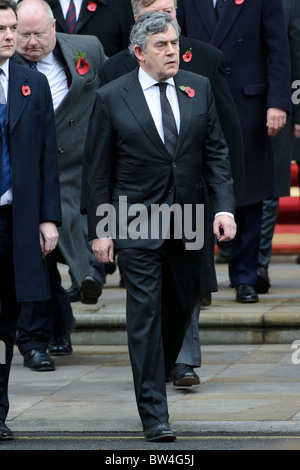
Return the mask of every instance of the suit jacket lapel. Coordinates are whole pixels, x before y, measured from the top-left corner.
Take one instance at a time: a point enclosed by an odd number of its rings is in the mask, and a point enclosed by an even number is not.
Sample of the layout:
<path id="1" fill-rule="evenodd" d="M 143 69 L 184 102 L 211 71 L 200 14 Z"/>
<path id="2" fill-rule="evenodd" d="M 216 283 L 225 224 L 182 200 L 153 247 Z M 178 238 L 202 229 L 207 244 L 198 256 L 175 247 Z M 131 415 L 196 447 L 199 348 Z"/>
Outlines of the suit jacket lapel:
<path id="1" fill-rule="evenodd" d="M 238 4 L 235 3 L 235 0 L 227 0 L 224 5 L 223 13 L 221 17 L 217 23 L 213 34 L 211 38 L 211 44 L 218 48 L 232 28 L 233 25 L 236 20 L 244 7 L 244 3 Z"/>
<path id="2" fill-rule="evenodd" d="M 65 33 L 67 33 L 67 29 L 64 16 L 63 15 L 61 7 L 59 0 L 49 0 L 49 5 L 51 8 L 53 12 L 55 18 L 57 22 L 61 27 Z"/>
<path id="3" fill-rule="evenodd" d="M 89 3 L 90 3 L 90 0 L 83 0 L 82 3 L 75 30 L 75 34 L 79 32 L 90 18 L 91 18 L 91 16 L 95 14 L 95 11 L 91 11 L 87 8 Z M 104 6 L 108 6 L 108 0 L 95 0 L 95 3 L 100 3 L 104 5 Z"/>
<path id="4" fill-rule="evenodd" d="M 22 91 L 22 87 L 26 85 L 29 86 L 27 79 L 22 73 L 21 70 L 15 70 L 15 65 L 11 60 L 9 65 L 10 69 L 9 79 L 8 102 L 8 107 L 7 120 L 9 124 L 11 130 L 14 128 L 20 117 L 27 102 L 30 98 L 30 95 L 25 96 Z"/>
<path id="5" fill-rule="evenodd" d="M 178 98 L 178 102 L 180 111 L 180 127 L 175 154 L 175 159 L 177 153 L 185 139 L 189 128 L 189 124 L 192 117 L 193 103 L 191 102 L 192 98 L 191 98 L 183 91 L 178 87 L 183 86 L 188 86 L 191 84 L 187 83 L 187 79 L 183 77 L 180 70 L 174 78 L 175 85 Z"/>
<path id="6" fill-rule="evenodd" d="M 124 87 L 124 92 L 123 97 L 128 106 L 131 110 L 134 116 L 138 122 L 142 129 L 142 130 L 167 160 L 170 160 L 170 156 L 165 147 L 163 142 L 160 137 L 151 114 L 144 96 L 143 91 L 139 83 L 137 73 L 138 68 L 132 72 L 128 86 Z"/>
<path id="7" fill-rule="evenodd" d="M 199 2 L 195 0 L 195 5 L 199 13 L 199 16 L 201 23 L 202 21 L 202 25 L 207 32 L 209 36 L 210 38 L 216 28 L 217 22 L 216 14 L 214 9 L 213 2 L 212 0 L 203 0 Z"/>

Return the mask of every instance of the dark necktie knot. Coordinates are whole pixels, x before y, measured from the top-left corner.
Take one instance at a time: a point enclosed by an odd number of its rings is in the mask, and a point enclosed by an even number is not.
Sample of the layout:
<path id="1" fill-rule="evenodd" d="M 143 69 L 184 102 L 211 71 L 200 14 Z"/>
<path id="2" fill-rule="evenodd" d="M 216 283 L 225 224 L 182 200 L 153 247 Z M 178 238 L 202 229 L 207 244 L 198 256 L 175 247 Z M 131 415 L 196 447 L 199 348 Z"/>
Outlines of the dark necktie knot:
<path id="1" fill-rule="evenodd" d="M 159 87 L 160 91 L 160 92 L 165 93 L 166 93 L 166 89 L 168 84 L 165 82 L 160 82 L 156 84 Z"/>

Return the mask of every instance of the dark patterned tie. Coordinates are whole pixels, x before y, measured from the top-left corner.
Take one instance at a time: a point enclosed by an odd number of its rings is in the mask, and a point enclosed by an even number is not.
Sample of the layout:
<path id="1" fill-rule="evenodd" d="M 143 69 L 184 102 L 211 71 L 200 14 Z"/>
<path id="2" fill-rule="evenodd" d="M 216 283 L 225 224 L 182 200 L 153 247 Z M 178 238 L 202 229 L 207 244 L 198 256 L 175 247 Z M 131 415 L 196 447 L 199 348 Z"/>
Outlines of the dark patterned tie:
<path id="1" fill-rule="evenodd" d="M 164 142 L 166 147 L 168 151 L 172 157 L 174 156 L 178 135 L 176 124 L 173 112 L 170 104 L 167 98 L 166 93 L 167 83 L 163 82 L 157 84 L 160 90 L 160 98 L 162 114 L 162 120 L 164 135 Z"/>
<path id="2" fill-rule="evenodd" d="M 0 197 L 12 186 L 10 158 L 6 138 L 6 131 L 5 133 L 6 125 L 6 99 L 3 86 L 0 80 L 0 117 L 1 133 L 2 161 L 1 176 L 1 180 Z M 0 69 L 0 75 L 4 72 Z"/>
<path id="3" fill-rule="evenodd" d="M 76 13 L 75 6 L 73 0 L 70 0 L 70 2 L 66 17 L 66 22 L 68 33 L 70 34 L 74 33 L 74 32 L 76 25 Z"/>
<path id="4" fill-rule="evenodd" d="M 216 4 L 215 9 L 217 19 L 218 21 L 221 16 L 224 8 L 224 0 L 217 0 Z"/>

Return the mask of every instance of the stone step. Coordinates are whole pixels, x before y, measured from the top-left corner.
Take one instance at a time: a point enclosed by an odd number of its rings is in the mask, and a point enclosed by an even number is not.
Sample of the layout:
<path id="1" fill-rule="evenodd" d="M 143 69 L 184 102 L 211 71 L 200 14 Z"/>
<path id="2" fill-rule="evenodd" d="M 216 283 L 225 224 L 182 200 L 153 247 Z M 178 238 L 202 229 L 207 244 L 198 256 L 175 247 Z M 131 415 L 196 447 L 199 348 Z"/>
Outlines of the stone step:
<path id="1" fill-rule="evenodd" d="M 260 295 L 260 302 L 252 304 L 240 304 L 235 301 L 235 290 L 229 287 L 228 272 L 228 265 L 216 265 L 219 288 L 218 293 L 213 293 L 211 306 L 202 309 L 199 321 L 199 332 L 201 344 L 258 344 L 291 343 L 296 340 L 300 340 L 300 265 L 295 263 L 295 256 L 287 256 L 279 255 L 273 256 L 269 271 L 271 282 L 271 287 L 268 294 Z M 119 275 L 116 273 L 108 278 L 102 294 L 96 305 L 85 305 L 80 302 L 72 303 L 73 311 L 76 321 L 76 328 L 72 335 L 72 341 L 74 345 L 96 344 L 109 345 L 127 345 L 125 304 L 126 300 L 126 290 L 119 287 Z M 68 278 L 65 266 L 60 266 L 64 285 L 68 287 Z"/>

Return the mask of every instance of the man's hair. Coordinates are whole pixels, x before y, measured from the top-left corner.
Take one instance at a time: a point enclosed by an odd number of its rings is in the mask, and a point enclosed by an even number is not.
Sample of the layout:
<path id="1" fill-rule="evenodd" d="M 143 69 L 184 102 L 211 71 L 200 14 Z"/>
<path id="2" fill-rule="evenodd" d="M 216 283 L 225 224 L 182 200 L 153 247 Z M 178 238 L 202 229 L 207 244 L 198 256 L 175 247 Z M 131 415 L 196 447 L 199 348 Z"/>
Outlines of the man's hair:
<path id="1" fill-rule="evenodd" d="M 12 9 L 15 14 L 15 15 L 17 19 L 17 6 L 15 1 L 13 0 L 0 0 L 0 10 L 3 10 Z"/>
<path id="2" fill-rule="evenodd" d="M 48 17 L 50 23 L 52 23 L 54 19 L 53 11 L 47 2 L 43 0 L 33 0 L 36 1 L 38 3 L 40 3 L 43 8 L 44 8 L 45 12 Z M 26 0 L 21 0 L 17 5 L 17 13 L 23 4 L 26 4 Z M 1 3 L 1 0 L 0 1 Z"/>
<path id="3" fill-rule="evenodd" d="M 132 9 L 133 13 L 134 16 L 138 16 L 141 8 L 143 8 L 147 7 L 151 5 L 156 1 L 154 0 L 131 0 Z M 177 8 L 177 0 L 173 0 L 175 9 Z"/>
<path id="4" fill-rule="evenodd" d="M 179 38 L 180 33 L 180 28 L 178 24 L 168 13 L 158 12 L 148 12 L 139 16 L 133 26 L 130 35 L 130 40 L 129 49 L 131 53 L 135 56 L 133 49 L 137 44 L 144 53 L 146 50 L 146 46 L 148 39 L 149 35 L 153 35 L 167 31 L 170 25 L 172 25 Z"/>

